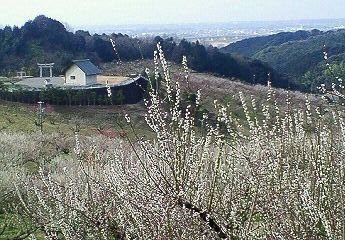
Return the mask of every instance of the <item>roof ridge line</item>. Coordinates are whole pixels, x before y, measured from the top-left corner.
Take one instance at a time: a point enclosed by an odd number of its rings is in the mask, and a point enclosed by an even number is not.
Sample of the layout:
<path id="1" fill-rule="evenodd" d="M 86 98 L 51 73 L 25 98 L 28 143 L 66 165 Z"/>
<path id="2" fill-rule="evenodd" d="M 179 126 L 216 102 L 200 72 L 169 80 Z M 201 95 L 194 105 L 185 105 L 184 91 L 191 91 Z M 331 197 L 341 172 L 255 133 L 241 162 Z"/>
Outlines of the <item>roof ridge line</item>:
<path id="1" fill-rule="evenodd" d="M 87 61 L 92 61 L 89 59 L 80 59 L 78 60 L 72 60 L 72 62 L 76 62 Z"/>

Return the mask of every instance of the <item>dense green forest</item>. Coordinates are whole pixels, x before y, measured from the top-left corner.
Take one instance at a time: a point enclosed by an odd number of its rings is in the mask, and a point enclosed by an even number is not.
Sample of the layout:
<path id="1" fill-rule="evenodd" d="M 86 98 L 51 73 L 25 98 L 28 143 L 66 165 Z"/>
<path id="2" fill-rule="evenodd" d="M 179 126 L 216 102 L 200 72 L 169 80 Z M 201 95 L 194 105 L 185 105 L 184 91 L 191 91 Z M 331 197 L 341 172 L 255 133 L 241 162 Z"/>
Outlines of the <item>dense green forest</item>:
<path id="1" fill-rule="evenodd" d="M 39 62 L 55 62 L 55 74 L 60 74 L 64 68 L 74 59 L 87 58 L 98 64 L 114 61 L 129 61 L 141 59 L 152 59 L 154 50 L 157 42 L 161 43 L 167 59 L 177 63 L 181 63 L 183 55 L 187 56 L 188 63 L 191 68 L 196 71 L 213 73 L 221 76 L 240 79 L 252 83 L 266 84 L 268 79 L 268 73 L 270 73 L 272 84 L 277 87 L 288 87 L 288 81 L 277 73 L 268 65 L 258 60 L 254 60 L 243 57 L 237 57 L 224 53 L 213 47 L 206 47 L 197 42 L 192 43 L 184 40 L 178 43 L 172 38 L 164 39 L 159 36 L 151 40 L 146 40 L 134 38 L 122 34 L 100 35 L 96 34 L 92 35 L 88 31 L 79 30 L 74 33 L 67 31 L 63 24 L 50 18 L 43 16 L 38 16 L 33 20 L 26 23 L 21 28 L 8 26 L 0 30 L 0 75 L 13 75 L 15 71 L 22 69 L 26 70 L 29 74 L 37 75 L 37 69 L 36 64 Z M 116 51 L 114 51 L 110 42 L 110 38 L 115 41 Z"/>
<path id="2" fill-rule="evenodd" d="M 301 31 L 294 32 L 282 32 L 277 34 L 266 36 L 255 37 L 236 42 L 229 45 L 220 50 L 225 53 L 236 54 L 248 57 L 253 57 L 256 53 L 269 47 L 278 46 L 284 43 L 292 41 L 305 40 L 312 36 L 317 36 L 325 33 L 318 30 L 306 31 Z"/>
<path id="3" fill-rule="evenodd" d="M 311 31 L 300 31 L 293 33 L 281 33 L 273 35 L 248 39 L 231 44 L 220 51 L 227 53 L 241 55 L 262 61 L 268 64 L 280 74 L 287 78 L 301 89 L 308 91 L 316 91 L 318 84 L 331 82 L 336 77 L 345 77 L 344 72 L 345 34 L 345 30 L 338 30 L 323 32 L 316 30 Z M 332 70 L 327 67 L 324 57 L 324 52 L 327 52 Z"/>

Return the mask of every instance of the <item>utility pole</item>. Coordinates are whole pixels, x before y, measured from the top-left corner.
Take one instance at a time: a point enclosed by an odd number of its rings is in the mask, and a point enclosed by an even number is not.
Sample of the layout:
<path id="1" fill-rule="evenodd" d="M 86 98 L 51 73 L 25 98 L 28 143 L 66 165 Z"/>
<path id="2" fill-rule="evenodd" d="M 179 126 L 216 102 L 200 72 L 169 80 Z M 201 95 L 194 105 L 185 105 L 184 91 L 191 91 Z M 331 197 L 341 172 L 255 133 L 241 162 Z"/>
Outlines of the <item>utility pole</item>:
<path id="1" fill-rule="evenodd" d="M 44 102 L 40 101 L 37 103 L 39 104 L 38 121 L 39 121 L 38 124 L 40 128 L 41 134 L 43 131 L 43 114 L 45 109 L 43 107 Z"/>

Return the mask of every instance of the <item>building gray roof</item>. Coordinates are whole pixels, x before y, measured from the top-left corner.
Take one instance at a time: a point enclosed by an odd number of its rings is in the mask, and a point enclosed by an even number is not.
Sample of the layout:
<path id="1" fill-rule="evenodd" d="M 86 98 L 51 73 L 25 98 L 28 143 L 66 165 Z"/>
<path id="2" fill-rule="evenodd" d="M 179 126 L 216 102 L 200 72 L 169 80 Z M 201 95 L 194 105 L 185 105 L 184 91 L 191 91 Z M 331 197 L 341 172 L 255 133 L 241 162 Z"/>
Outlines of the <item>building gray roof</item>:
<path id="1" fill-rule="evenodd" d="M 96 75 L 101 73 L 101 70 L 96 66 L 88 59 L 83 59 L 85 60 L 73 60 L 72 62 L 78 66 L 87 76 L 92 75 Z"/>

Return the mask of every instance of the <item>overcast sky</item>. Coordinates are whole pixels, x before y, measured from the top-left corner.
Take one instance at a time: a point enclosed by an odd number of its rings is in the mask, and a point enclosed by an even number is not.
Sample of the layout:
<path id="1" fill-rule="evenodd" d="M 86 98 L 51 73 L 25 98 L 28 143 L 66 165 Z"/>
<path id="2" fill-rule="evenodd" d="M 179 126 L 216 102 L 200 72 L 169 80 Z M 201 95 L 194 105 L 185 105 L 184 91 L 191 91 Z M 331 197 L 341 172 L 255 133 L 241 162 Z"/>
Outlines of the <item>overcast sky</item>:
<path id="1" fill-rule="evenodd" d="M 345 0 L 0 0 L 0 25 L 21 25 L 28 20 L 33 18 L 39 14 L 43 14 L 63 22 L 66 22 L 72 25 L 111 25 L 124 24 L 189 23 L 225 22 L 234 21 L 279 20 L 309 19 L 330 18 L 345 18 Z"/>

